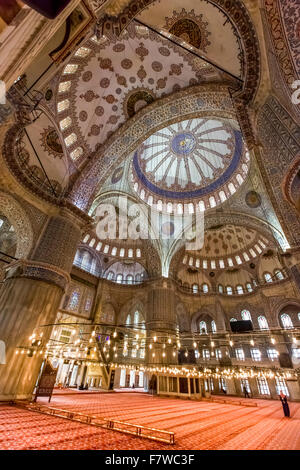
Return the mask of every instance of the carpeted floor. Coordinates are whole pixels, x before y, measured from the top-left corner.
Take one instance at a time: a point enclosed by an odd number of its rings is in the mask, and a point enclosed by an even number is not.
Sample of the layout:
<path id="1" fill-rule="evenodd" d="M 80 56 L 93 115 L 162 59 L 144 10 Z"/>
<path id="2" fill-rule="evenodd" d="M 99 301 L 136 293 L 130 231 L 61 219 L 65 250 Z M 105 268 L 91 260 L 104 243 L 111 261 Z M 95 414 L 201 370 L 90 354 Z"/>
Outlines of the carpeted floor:
<path id="1" fill-rule="evenodd" d="M 175 447 L 123 434 L 36 413 L 4 405 L 0 406 L 0 449 L 114 449 L 118 450 L 143 449 L 165 449 L 194 450 L 199 449 L 250 450 L 300 450 L 300 403 L 290 403 L 291 419 L 284 418 L 280 401 L 256 400 L 258 407 L 250 407 L 218 403 L 189 401 L 169 398 L 160 398 L 138 393 L 131 392 L 127 393 L 78 393 L 55 395 L 50 403 L 53 407 L 79 411 L 88 415 L 107 417 L 175 432 Z M 38 401 L 47 404 L 46 398 Z"/>

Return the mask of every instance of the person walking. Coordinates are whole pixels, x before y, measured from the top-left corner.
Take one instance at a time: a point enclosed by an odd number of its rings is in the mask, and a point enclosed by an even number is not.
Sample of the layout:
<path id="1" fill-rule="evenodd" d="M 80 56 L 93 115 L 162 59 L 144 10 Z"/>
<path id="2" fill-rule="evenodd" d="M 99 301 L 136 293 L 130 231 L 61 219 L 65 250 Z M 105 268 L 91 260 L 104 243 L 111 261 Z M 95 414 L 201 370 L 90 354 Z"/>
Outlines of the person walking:
<path id="1" fill-rule="evenodd" d="M 251 398 L 246 385 L 244 383 L 244 388 L 243 386 L 244 390 L 244 394 L 245 398 Z"/>
<path id="2" fill-rule="evenodd" d="M 290 417 L 290 412 L 289 405 L 287 400 L 287 396 L 281 390 L 279 397 L 282 404 L 284 415 L 286 417 Z"/>

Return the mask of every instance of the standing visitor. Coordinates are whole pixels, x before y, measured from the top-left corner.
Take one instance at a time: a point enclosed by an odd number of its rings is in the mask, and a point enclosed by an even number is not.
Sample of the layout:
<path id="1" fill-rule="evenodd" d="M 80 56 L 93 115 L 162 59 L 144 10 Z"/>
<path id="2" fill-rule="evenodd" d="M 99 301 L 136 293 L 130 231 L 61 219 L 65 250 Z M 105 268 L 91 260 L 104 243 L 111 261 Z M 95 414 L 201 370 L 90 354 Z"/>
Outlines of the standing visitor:
<path id="1" fill-rule="evenodd" d="M 251 398 L 249 393 L 247 389 L 247 387 L 244 383 L 244 394 L 245 398 Z"/>
<path id="2" fill-rule="evenodd" d="M 283 409 L 285 418 L 286 417 L 290 417 L 290 411 L 287 399 L 287 396 L 281 390 L 279 397 L 282 404 Z"/>

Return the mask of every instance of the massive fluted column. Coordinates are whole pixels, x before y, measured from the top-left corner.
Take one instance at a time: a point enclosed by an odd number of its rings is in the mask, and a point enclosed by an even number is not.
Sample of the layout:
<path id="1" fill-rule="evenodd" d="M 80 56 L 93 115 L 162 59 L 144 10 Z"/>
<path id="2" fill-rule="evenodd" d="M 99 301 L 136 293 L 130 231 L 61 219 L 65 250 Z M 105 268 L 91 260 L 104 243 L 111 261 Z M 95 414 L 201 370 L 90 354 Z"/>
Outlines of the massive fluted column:
<path id="1" fill-rule="evenodd" d="M 16 354 L 16 349 L 23 346 L 29 346 L 29 337 L 35 328 L 42 325 L 54 323 L 56 316 L 64 291 L 69 280 L 69 276 L 77 247 L 81 237 L 81 227 L 87 222 L 72 213 L 64 208 L 57 216 L 50 217 L 29 260 L 20 260 L 13 263 L 8 267 L 5 281 L 0 292 L 0 339 L 4 341 L 6 346 L 6 364 L 0 366 L 0 400 L 30 399 L 38 376 L 42 361 L 42 356 L 36 355 L 29 357 L 25 354 Z M 44 329 L 43 342 L 46 343 L 51 332 L 51 327 Z"/>
<path id="2" fill-rule="evenodd" d="M 173 343 L 176 339 L 176 323 L 177 325 L 175 306 L 176 299 L 175 294 L 175 288 L 173 284 L 170 280 L 164 279 L 153 283 L 148 293 L 148 304 L 147 319 L 146 323 L 148 343 L 154 343 L 151 350 L 147 345 L 146 354 L 146 362 L 149 364 L 177 364 L 177 354 L 175 358 L 172 354 L 174 350 Z M 172 346 L 165 340 L 165 349 L 159 338 L 160 336 L 169 337 L 172 339 Z M 155 344 L 154 339 L 155 334 L 158 338 L 157 342 Z M 165 357 L 163 357 L 163 353 L 165 353 Z"/>

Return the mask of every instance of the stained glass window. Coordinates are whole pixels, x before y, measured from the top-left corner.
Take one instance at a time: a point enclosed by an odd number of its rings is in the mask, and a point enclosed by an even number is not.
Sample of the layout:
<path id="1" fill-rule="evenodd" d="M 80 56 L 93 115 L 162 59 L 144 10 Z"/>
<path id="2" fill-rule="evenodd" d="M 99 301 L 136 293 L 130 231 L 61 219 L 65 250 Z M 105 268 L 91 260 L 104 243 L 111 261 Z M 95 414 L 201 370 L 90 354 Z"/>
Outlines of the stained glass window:
<path id="1" fill-rule="evenodd" d="M 80 292 L 76 290 L 72 292 L 69 304 L 69 309 L 73 311 L 77 311 L 78 309 L 80 297 Z"/>

